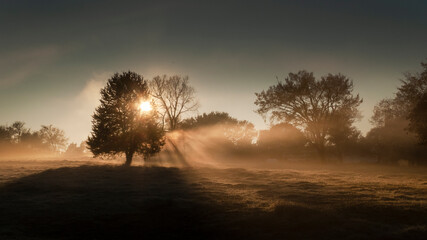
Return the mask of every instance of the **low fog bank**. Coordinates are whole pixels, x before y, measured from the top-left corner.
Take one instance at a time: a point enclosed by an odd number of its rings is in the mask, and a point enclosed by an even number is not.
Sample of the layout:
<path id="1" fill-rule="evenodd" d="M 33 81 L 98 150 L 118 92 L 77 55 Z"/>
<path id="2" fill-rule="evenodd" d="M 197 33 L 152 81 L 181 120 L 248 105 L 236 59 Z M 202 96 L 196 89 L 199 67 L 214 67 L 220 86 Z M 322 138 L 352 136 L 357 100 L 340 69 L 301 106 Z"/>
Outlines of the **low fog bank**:
<path id="1" fill-rule="evenodd" d="M 168 133 L 166 143 L 162 151 L 150 159 L 145 160 L 140 159 L 135 162 L 151 166 L 202 167 L 225 168 L 283 169 L 287 168 L 313 170 L 317 169 L 354 170 L 364 172 L 371 171 L 401 171 L 406 168 L 405 172 L 427 172 L 425 165 L 419 164 L 415 169 L 408 159 L 402 158 L 392 162 L 386 162 L 380 161 L 377 154 L 363 142 L 353 149 L 342 150 L 338 158 L 335 146 L 329 146 L 327 153 L 327 162 L 320 161 L 316 150 L 308 144 L 301 132 L 294 128 L 283 131 L 277 130 L 261 132 L 257 137 L 257 141 L 242 139 L 235 136 L 244 136 L 231 125 L 216 125 L 187 130 L 178 130 Z"/>
<path id="2" fill-rule="evenodd" d="M 68 140 L 64 131 L 51 125 L 42 125 L 40 129 L 35 131 L 26 127 L 24 122 L 20 121 L 16 121 L 10 125 L 0 125 L 0 160 L 24 160 L 47 159 L 78 158 L 91 156 L 87 149 L 85 141 L 79 144 L 73 143 L 68 144 Z"/>
<path id="3" fill-rule="evenodd" d="M 326 146 L 325 161 L 321 160 L 316 149 L 299 129 L 289 124 L 284 123 L 273 125 L 270 129 L 257 132 L 247 122 L 236 122 L 239 123 L 212 124 L 191 128 L 183 128 L 167 133 L 165 137 L 166 142 L 160 153 L 146 159 L 141 156 L 135 156 L 133 164 L 139 166 L 143 165 L 150 166 L 179 167 L 250 168 L 280 169 L 287 168 L 308 169 L 313 168 L 324 169 L 328 168 L 343 169 L 352 169 L 359 168 L 366 172 L 366 168 L 384 169 L 389 168 L 408 169 L 414 165 L 420 170 L 424 169 L 427 158 L 426 148 L 416 144 L 415 138 L 407 133 L 401 128 L 405 123 L 396 122 L 395 131 L 374 131 L 365 137 L 361 137 L 345 142 L 339 146 L 330 144 Z M 0 161 L 17 160 L 31 161 L 40 160 L 54 160 L 89 161 L 117 164 L 124 163 L 125 155 L 107 156 L 94 159 L 85 142 L 79 144 L 73 143 L 66 145 L 58 140 L 54 141 L 49 139 L 39 131 L 35 132 L 14 130 L 7 141 L 0 141 Z M 386 135 L 386 137 L 377 138 Z"/>

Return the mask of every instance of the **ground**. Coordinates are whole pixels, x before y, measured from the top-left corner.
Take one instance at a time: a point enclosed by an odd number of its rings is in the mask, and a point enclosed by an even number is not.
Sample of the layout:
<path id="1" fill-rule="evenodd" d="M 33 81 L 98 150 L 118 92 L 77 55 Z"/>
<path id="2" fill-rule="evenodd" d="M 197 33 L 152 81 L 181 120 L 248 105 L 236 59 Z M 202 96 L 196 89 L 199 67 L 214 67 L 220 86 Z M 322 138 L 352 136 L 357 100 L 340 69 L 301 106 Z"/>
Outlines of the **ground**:
<path id="1" fill-rule="evenodd" d="M 0 239 L 179 239 L 184 238 L 209 239 L 425 239 L 427 232 L 427 175 L 425 169 L 351 165 L 341 166 L 326 166 L 320 165 L 308 166 L 283 163 L 282 165 L 242 168 L 238 164 L 220 167 L 187 167 L 183 168 L 150 166 L 123 167 L 119 165 L 90 159 L 69 161 L 60 160 L 16 161 L 0 161 Z"/>

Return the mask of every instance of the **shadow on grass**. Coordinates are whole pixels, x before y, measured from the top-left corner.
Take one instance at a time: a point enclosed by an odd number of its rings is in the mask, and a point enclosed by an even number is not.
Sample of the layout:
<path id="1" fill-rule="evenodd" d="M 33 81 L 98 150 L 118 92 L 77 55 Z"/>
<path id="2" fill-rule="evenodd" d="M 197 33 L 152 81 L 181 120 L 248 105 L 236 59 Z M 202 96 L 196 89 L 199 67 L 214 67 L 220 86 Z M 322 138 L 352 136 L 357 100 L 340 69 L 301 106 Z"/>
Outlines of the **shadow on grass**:
<path id="1" fill-rule="evenodd" d="M 1 200 L 0 205 L 0 236 L 7 238 L 41 237 L 46 238 L 93 239 L 111 239 L 142 238 L 147 239 L 164 238 L 183 238 L 195 235 L 205 238 L 212 238 L 219 237 L 206 220 L 209 216 L 214 214 L 218 209 L 203 202 L 201 196 L 194 192 L 179 169 L 153 167 L 147 168 L 137 167 L 83 166 L 75 168 L 63 168 L 51 170 L 25 177 L 4 186 L 0 191 Z"/>
<path id="2" fill-rule="evenodd" d="M 353 207 L 325 210 L 293 205 L 278 205 L 272 212 L 248 208 L 243 201 L 231 201 L 229 196 L 215 188 L 215 183 L 209 188 L 200 183 L 198 173 L 191 169 L 147 167 L 82 166 L 73 168 L 62 168 L 49 170 L 22 178 L 2 186 L 0 190 L 0 239 L 286 239 L 359 239 L 364 238 L 377 239 L 381 238 L 394 239 L 422 239 L 425 229 L 409 229 L 403 232 L 396 232 L 395 226 L 402 227 L 402 222 L 417 226 L 426 217 L 420 212 L 409 212 L 402 209 L 366 207 Z M 398 222 L 390 222 L 389 217 Z"/>

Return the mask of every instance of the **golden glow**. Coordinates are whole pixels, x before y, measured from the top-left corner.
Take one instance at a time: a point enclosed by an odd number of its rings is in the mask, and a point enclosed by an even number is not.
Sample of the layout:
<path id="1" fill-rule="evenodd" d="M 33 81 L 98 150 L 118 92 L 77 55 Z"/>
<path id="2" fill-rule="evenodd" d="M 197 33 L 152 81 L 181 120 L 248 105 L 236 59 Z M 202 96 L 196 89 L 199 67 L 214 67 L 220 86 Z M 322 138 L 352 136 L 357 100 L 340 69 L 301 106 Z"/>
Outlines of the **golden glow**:
<path id="1" fill-rule="evenodd" d="M 146 101 L 142 102 L 141 102 L 139 106 L 139 110 L 142 112 L 147 112 L 152 110 L 152 106 L 151 106 L 150 102 Z"/>

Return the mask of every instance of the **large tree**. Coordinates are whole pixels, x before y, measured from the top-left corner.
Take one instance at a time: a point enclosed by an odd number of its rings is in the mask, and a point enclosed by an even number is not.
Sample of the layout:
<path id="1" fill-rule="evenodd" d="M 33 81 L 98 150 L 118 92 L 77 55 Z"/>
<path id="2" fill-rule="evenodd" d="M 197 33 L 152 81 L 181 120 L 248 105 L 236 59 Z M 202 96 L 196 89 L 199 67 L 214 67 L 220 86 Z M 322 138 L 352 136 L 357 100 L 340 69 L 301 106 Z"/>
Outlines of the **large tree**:
<path id="1" fill-rule="evenodd" d="M 140 108 L 140 106 L 145 106 L 149 98 L 149 91 L 147 81 L 141 76 L 134 72 L 128 71 L 120 74 L 116 73 L 108 80 L 107 85 L 101 91 L 101 105 L 97 107 L 92 120 L 93 125 L 91 134 L 87 141 L 88 147 L 95 156 L 102 155 L 112 155 L 124 153 L 126 157 L 125 165 L 130 165 L 134 154 L 141 154 L 146 158 L 159 151 L 164 144 L 164 134 L 157 117 L 157 113 L 155 109 Z"/>
<path id="2" fill-rule="evenodd" d="M 178 75 L 169 76 L 165 75 L 161 76 L 157 76 L 152 79 L 149 84 L 151 96 L 155 99 L 156 104 L 160 106 L 163 121 L 163 125 L 167 123 L 169 130 L 175 130 L 182 118 L 183 114 L 193 111 L 196 111 L 199 105 L 197 100 L 195 97 L 195 91 L 193 87 L 189 85 L 189 80 L 188 76 L 182 77 Z"/>
<path id="3" fill-rule="evenodd" d="M 321 159 L 325 160 L 325 147 L 329 144 L 334 144 L 332 136 L 332 129 L 336 130 L 337 124 L 342 124 L 342 129 L 341 133 L 348 132 L 345 128 L 353 123 L 358 118 L 359 114 L 358 107 L 362 101 L 358 94 L 353 96 L 353 84 L 351 80 L 342 74 L 329 74 L 320 78 L 320 80 L 316 80 L 312 72 L 300 71 L 297 73 L 290 73 L 283 82 L 279 81 L 276 85 L 270 86 L 268 90 L 259 93 L 255 93 L 257 98 L 255 103 L 258 107 L 257 112 L 265 118 L 269 117 L 272 122 L 287 122 L 304 130 L 306 137 L 316 148 Z"/>

